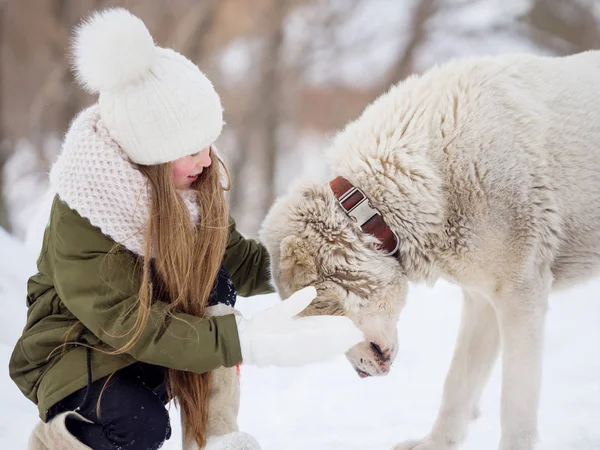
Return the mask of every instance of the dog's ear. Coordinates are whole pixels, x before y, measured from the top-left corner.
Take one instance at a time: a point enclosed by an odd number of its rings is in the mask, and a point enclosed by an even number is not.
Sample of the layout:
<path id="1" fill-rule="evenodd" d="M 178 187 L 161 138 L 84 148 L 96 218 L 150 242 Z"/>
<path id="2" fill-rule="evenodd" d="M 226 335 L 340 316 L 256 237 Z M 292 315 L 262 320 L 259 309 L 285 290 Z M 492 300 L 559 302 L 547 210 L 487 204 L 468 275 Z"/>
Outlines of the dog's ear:
<path id="1" fill-rule="evenodd" d="M 338 297 L 333 292 L 323 291 L 324 292 L 319 292 L 317 298 L 311 302 L 311 304 L 298 316 L 313 316 L 320 315 L 341 316 L 345 315 L 345 311 Z"/>
<path id="2" fill-rule="evenodd" d="M 311 285 L 317 280 L 317 268 L 314 256 L 310 253 L 304 240 L 296 236 L 287 236 L 280 242 L 280 257 L 279 266 L 284 283 L 289 286 L 294 290 Z"/>

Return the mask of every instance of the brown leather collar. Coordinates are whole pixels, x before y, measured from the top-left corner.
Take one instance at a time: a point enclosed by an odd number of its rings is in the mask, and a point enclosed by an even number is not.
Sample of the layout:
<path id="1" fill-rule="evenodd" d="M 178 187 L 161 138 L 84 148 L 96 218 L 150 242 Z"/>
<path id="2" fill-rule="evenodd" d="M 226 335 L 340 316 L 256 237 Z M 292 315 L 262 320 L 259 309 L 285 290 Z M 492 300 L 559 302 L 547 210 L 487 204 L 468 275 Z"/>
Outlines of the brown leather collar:
<path id="1" fill-rule="evenodd" d="M 395 232 L 390 229 L 384 221 L 379 211 L 373 207 L 363 191 L 353 185 L 346 179 L 340 176 L 329 182 L 329 184 L 340 205 L 348 217 L 355 221 L 361 230 L 374 236 L 380 241 L 378 248 L 387 252 L 386 255 L 396 255 L 399 245 L 399 239 Z"/>

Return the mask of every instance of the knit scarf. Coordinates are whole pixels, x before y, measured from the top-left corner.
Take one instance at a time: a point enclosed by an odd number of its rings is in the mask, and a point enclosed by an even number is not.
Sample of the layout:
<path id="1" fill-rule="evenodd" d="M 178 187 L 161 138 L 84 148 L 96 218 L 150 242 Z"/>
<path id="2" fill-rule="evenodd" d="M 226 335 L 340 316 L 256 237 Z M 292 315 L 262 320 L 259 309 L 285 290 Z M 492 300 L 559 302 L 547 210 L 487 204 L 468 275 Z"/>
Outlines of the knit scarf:
<path id="1" fill-rule="evenodd" d="M 50 183 L 60 199 L 101 230 L 103 234 L 135 253 L 144 257 L 146 224 L 148 220 L 150 207 L 147 180 L 135 166 L 116 142 L 112 139 L 99 114 L 99 109 L 96 104 L 79 113 L 73 121 L 67 133 L 58 159 L 51 169 L 50 176 Z M 197 222 L 199 218 L 199 209 L 194 191 L 178 191 L 189 211 L 192 221 Z"/>

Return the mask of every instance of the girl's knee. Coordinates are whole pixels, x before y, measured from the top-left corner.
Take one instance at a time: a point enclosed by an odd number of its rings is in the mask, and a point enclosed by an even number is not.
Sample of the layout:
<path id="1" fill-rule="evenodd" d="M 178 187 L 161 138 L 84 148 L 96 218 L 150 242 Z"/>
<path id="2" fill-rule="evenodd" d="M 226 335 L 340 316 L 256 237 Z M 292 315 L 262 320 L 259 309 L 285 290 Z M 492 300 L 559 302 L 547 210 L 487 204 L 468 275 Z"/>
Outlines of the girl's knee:
<path id="1" fill-rule="evenodd" d="M 170 438 L 171 432 L 170 420 L 168 413 L 163 407 L 161 410 L 157 410 L 150 414 L 142 415 L 142 420 L 138 421 L 134 421 L 138 424 L 135 430 L 132 430 L 135 436 L 132 436 L 135 441 L 139 443 L 139 448 L 157 449 L 168 439 Z M 137 446 L 132 446 L 132 448 L 138 448 Z"/>
<path id="2" fill-rule="evenodd" d="M 159 448 L 162 443 L 170 437 L 171 431 L 169 415 L 160 397 L 149 389 L 135 382 L 123 381 L 119 386 L 115 386 L 102 403 L 108 407 L 103 413 L 101 409 L 100 422 L 104 428 L 105 433 L 117 444 L 124 448 L 131 442 L 137 442 L 130 448 L 137 448 L 152 449 Z"/>

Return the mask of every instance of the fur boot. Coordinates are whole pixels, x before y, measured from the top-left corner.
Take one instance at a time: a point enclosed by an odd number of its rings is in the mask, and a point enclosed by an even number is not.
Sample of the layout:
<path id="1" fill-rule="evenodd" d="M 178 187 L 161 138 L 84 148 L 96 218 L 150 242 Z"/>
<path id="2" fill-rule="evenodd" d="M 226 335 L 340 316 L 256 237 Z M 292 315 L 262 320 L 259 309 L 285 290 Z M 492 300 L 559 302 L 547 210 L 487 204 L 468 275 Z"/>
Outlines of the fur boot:
<path id="1" fill-rule="evenodd" d="M 71 420 L 80 420 L 92 423 L 87 419 L 75 412 L 68 411 L 58 415 L 50 421 L 46 423 L 40 421 L 35 427 L 30 437 L 29 444 L 29 450 L 92 450 L 91 448 L 83 444 L 74 437 L 68 430 L 66 426 L 66 422 L 67 418 Z"/>

